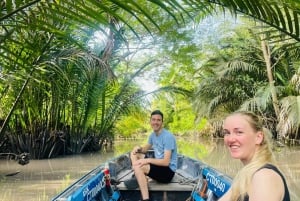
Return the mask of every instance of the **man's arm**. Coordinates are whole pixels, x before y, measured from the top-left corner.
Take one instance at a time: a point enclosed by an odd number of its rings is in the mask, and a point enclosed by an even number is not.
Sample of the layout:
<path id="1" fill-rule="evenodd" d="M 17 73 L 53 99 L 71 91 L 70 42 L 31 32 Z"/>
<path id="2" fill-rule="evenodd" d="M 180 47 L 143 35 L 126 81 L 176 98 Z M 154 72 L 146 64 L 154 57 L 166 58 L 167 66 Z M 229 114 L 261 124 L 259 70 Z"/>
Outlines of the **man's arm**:
<path id="1" fill-rule="evenodd" d="M 145 153 L 153 146 L 151 144 L 147 144 L 145 145 L 140 147 L 140 149 L 141 147 L 140 152 Z"/>
<path id="2" fill-rule="evenodd" d="M 151 158 L 147 158 L 145 159 L 148 164 L 150 164 L 150 163 L 155 165 L 162 166 L 169 166 L 171 158 L 171 152 L 172 154 L 171 150 L 165 150 L 164 153 L 164 158 L 162 159 Z"/>
<path id="3" fill-rule="evenodd" d="M 132 152 L 135 154 L 140 153 L 145 153 L 153 146 L 151 144 L 147 144 L 143 146 L 135 146 Z"/>

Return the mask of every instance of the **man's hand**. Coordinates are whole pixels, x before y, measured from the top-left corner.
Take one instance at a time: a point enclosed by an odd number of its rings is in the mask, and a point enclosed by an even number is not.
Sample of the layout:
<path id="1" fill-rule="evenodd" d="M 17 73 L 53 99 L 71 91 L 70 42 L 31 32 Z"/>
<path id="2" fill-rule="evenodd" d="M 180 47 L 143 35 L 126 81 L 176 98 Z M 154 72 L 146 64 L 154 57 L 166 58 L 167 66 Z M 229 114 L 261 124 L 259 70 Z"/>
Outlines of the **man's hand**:
<path id="1" fill-rule="evenodd" d="M 142 149 L 143 150 L 141 146 L 135 146 L 132 152 L 133 156 L 134 155 L 138 153 L 142 153 Z"/>

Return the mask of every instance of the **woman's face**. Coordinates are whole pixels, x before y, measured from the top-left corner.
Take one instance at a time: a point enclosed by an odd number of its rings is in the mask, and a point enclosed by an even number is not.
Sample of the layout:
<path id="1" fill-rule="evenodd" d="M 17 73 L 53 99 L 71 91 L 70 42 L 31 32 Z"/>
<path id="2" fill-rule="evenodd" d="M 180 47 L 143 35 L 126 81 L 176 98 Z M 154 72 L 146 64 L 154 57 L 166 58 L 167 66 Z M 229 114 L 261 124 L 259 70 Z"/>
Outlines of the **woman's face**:
<path id="1" fill-rule="evenodd" d="M 248 164 L 252 159 L 255 153 L 257 148 L 261 143 L 263 139 L 263 135 L 261 131 L 255 131 L 251 126 L 248 121 L 250 117 L 245 115 L 237 114 L 233 114 L 235 115 L 228 116 L 225 120 L 223 125 L 224 139 L 225 144 L 228 148 L 232 157 L 236 159 L 240 159 L 244 165 Z"/>

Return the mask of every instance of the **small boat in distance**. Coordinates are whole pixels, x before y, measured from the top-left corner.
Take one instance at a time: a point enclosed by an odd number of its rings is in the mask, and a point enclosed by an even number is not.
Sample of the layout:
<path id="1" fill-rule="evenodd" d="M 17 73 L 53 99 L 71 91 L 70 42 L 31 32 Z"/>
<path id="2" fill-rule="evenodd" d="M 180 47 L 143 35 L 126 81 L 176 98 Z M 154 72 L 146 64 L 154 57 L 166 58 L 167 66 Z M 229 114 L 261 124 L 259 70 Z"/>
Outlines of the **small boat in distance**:
<path id="1" fill-rule="evenodd" d="M 178 157 L 178 168 L 173 179 L 170 183 L 166 184 L 159 183 L 153 180 L 149 179 L 148 183 L 150 195 L 150 200 L 155 201 L 217 201 L 229 188 L 233 179 L 212 167 L 198 160 L 179 154 Z M 99 166 L 81 178 L 58 195 L 51 200 L 54 201 L 136 201 L 141 200 L 139 188 L 129 189 L 124 182 L 134 178 L 134 173 L 131 167 L 129 153 L 125 153 Z M 153 157 L 153 152 L 148 152 L 145 157 Z"/>

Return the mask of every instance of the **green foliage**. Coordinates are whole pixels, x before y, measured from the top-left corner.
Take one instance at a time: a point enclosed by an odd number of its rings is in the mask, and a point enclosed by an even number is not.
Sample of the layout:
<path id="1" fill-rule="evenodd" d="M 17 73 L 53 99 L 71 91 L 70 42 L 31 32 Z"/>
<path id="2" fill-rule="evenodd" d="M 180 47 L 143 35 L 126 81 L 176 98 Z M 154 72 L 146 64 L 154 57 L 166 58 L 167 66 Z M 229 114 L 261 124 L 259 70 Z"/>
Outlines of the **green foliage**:
<path id="1" fill-rule="evenodd" d="M 124 116 L 117 121 L 114 132 L 124 137 L 136 136 L 147 132 L 151 129 L 149 123 L 149 114 L 145 114 L 145 111 L 141 111 L 140 113 L 135 113 L 131 115 Z"/>
<path id="2" fill-rule="evenodd" d="M 290 105 L 286 104 L 286 97 L 293 96 L 297 94 L 293 84 L 291 85 L 292 74 L 297 71 L 297 65 L 299 58 L 294 53 L 299 51 L 299 44 L 292 40 L 288 40 L 280 43 L 270 35 L 263 40 L 269 40 L 270 56 L 271 54 L 272 76 L 275 81 L 270 81 L 261 47 L 261 40 L 257 34 L 257 29 L 247 21 L 240 27 L 236 27 L 230 36 L 222 37 L 220 34 L 220 50 L 214 47 L 210 49 L 215 51 L 215 54 L 208 54 L 208 60 L 199 70 L 205 75 L 199 79 L 199 84 L 195 92 L 194 102 L 194 107 L 198 113 L 198 117 L 207 117 L 212 121 L 221 121 L 224 114 L 240 109 L 245 110 L 251 110 L 260 113 L 264 118 L 269 128 L 274 131 L 276 130 L 276 121 L 280 122 L 277 126 L 281 137 L 287 137 L 287 131 L 292 137 L 298 127 L 297 119 L 293 113 L 288 108 L 292 108 L 296 102 L 290 101 Z M 273 101 L 272 87 L 269 82 L 274 82 L 276 94 L 281 102 L 280 116 L 276 116 L 273 105 Z M 289 126 L 285 126 L 286 122 L 290 122 Z M 243 28 L 247 25 L 247 29 Z"/>
<path id="3" fill-rule="evenodd" d="M 134 144 L 133 142 L 129 140 L 129 141 L 124 140 L 115 142 L 114 151 L 114 155 L 119 155 L 123 154 L 127 152 L 130 152 L 133 148 L 135 146 L 139 145 L 143 145 L 147 143 L 148 137 L 146 136 L 145 135 L 144 139 L 138 139 L 134 141 Z"/>
<path id="4" fill-rule="evenodd" d="M 299 46 L 284 42 L 293 38 L 299 41 L 299 4 L 288 0 L 276 1 L 232 1 L 228 0 L 208 1 L 178 1 L 174 0 L 156 1 L 115 0 L 109 1 L 87 0 L 83 5 L 81 1 L 14 1 L 8 0 L 0 3 L 0 24 L 1 28 L 0 47 L 0 56 L 1 78 L 0 84 L 1 102 L 1 119 L 5 119 L 0 131 L 0 135 L 2 140 L 7 127 L 13 134 L 26 133 L 30 135 L 26 148 L 37 147 L 29 142 L 41 143 L 43 153 L 54 149 L 44 144 L 70 143 L 74 146 L 71 150 L 75 152 L 82 149 L 77 147 L 79 142 L 90 134 L 103 139 L 113 137 L 113 130 L 118 120 L 137 108 L 146 107 L 147 102 L 142 99 L 146 94 L 135 84 L 135 79 L 141 75 L 145 75 L 145 71 L 151 69 L 160 87 L 152 93 L 153 108 L 161 108 L 167 114 L 166 126 L 180 133 L 187 129 L 198 129 L 191 123 L 195 121 L 193 110 L 188 105 L 196 83 L 201 87 L 197 89 L 198 100 L 195 107 L 204 107 L 208 113 L 232 110 L 251 97 L 267 93 L 255 93 L 265 87 L 265 71 L 260 68 L 264 65 L 261 54 L 257 53 L 256 37 L 233 37 L 223 38 L 223 45 L 211 46 L 202 45 L 203 33 L 197 29 L 195 22 L 214 12 L 218 12 L 219 5 L 235 15 L 241 12 L 276 28 L 282 32 L 263 30 L 268 39 L 280 41 L 282 46 L 272 48 L 275 72 L 275 80 L 278 86 L 290 86 L 280 90 L 282 97 L 297 92 L 297 82 L 289 83 L 293 73 L 297 71 L 294 61 L 299 59 Z M 91 48 L 91 39 L 95 32 L 102 34 L 103 44 Z M 141 125 L 139 121 L 123 119 L 129 124 L 132 132 L 140 132 L 132 128 Z M 145 49 L 151 53 L 151 57 L 135 62 L 131 62 L 145 53 Z M 57 133 L 58 129 L 68 133 L 73 138 L 69 141 Z M 212 37 L 208 38 L 215 44 L 219 41 Z M 283 32 L 289 37 L 281 37 Z M 239 45 L 245 41 L 247 45 Z M 154 55 L 155 50 L 158 54 Z M 214 54 L 215 58 L 210 57 Z"/>
<path id="5" fill-rule="evenodd" d="M 208 149 L 202 144 L 201 143 L 190 140 L 179 138 L 177 138 L 178 152 L 179 153 L 183 153 L 188 156 L 198 159 L 202 159 L 206 157 L 209 153 Z"/>
<path id="6" fill-rule="evenodd" d="M 177 105 L 176 112 L 175 111 L 172 117 L 172 121 L 168 123 L 168 126 L 170 130 L 171 131 L 175 134 L 181 136 L 190 135 L 195 132 L 199 132 L 200 130 L 204 128 L 204 122 L 197 123 L 195 120 L 196 120 L 195 114 L 193 112 L 192 108 L 190 107 L 190 103 L 187 102 L 183 100 L 179 100 Z"/>

